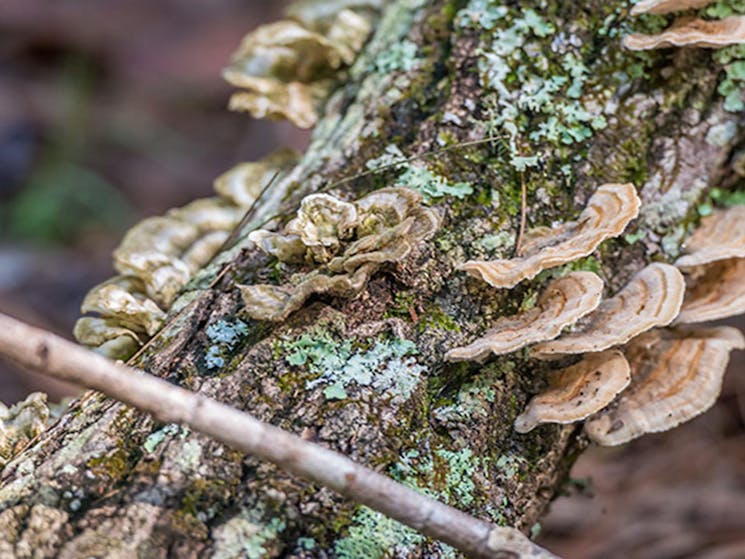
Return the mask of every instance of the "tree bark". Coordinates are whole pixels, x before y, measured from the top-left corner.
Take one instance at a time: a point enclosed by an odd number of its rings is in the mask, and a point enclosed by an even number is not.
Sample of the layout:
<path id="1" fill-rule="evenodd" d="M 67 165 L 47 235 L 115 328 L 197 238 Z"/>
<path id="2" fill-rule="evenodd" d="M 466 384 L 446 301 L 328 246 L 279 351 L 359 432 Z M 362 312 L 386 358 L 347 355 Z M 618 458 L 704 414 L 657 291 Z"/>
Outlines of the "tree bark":
<path id="1" fill-rule="evenodd" d="M 598 271 L 612 293 L 649 261 L 673 258 L 709 187 L 734 182 L 741 116 L 724 110 L 716 90 L 720 71 L 707 51 L 688 49 L 638 56 L 621 50 L 620 34 L 633 24 L 622 1 L 525 1 L 509 10 L 532 8 L 554 26 L 554 32 L 529 38 L 548 68 L 562 69 L 568 52 L 575 52 L 587 69 L 580 103 L 603 103 L 605 122 L 579 141 L 532 141 L 521 131 L 516 144 L 521 156 L 538 156 L 541 163 L 522 170 L 510 161 L 508 140 L 454 147 L 506 131 L 494 118 L 499 97 L 478 68 L 493 39 L 483 20 L 463 24 L 465 2 L 397 0 L 387 6 L 375 33 L 351 69 L 347 80 L 331 97 L 308 150 L 297 167 L 282 175 L 264 198 L 236 246 L 220 255 L 190 283 L 171 311 L 171 322 L 131 364 L 343 453 L 475 515 L 528 531 L 535 525 L 586 443 L 576 426 L 543 426 L 527 435 L 516 434 L 511 425 L 552 366 L 515 354 L 491 359 L 486 365 L 445 363 L 444 351 L 473 340 L 495 317 L 528 305 L 547 278 L 546 274 L 509 290 L 495 290 L 454 270 L 466 258 L 509 255 L 519 224 L 521 182 L 528 189 L 527 223 L 536 226 L 574 218 L 598 184 L 633 181 L 645 205 L 628 238 L 608 242 L 592 257 L 574 265 Z M 4 469 L 0 491 L 0 557 L 342 557 L 455 557 L 454 552 L 370 511 L 177 426 L 155 424 L 149 417 L 94 393 L 87 393 Z M 464 199 L 442 196 L 433 205 L 444 218 L 439 234 L 404 261 L 377 272 L 361 294 L 353 298 L 317 297 L 283 323 L 253 322 L 244 315 L 236 283 L 252 284 L 271 274 L 270 261 L 245 240 L 247 233 L 275 214 L 290 216 L 304 196 L 363 172 L 393 144 L 451 182 L 470 183 L 474 193 Z M 331 374 L 355 355 L 364 356 L 378 384 L 333 377 L 344 393 L 331 394 L 318 379 Z M 349 200 L 396 181 L 395 169 L 345 181 L 330 192 Z M 233 327 L 239 317 L 248 327 L 235 344 L 222 343 L 207 330 Z M 400 337 L 416 344 L 416 355 L 396 356 L 375 350 Z M 380 64 L 382 54 L 398 53 L 405 40 L 417 45 L 418 57 Z M 516 60 L 511 88 L 523 78 L 517 66 L 535 62 Z M 207 357 L 218 351 L 225 364 L 217 368 Z"/>

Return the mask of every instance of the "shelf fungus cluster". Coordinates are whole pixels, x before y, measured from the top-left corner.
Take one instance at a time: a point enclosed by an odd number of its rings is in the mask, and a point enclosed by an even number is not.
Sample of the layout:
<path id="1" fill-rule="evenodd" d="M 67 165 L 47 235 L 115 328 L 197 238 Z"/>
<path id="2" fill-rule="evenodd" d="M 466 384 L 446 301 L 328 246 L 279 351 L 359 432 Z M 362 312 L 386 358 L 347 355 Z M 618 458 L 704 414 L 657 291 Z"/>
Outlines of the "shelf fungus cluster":
<path id="1" fill-rule="evenodd" d="M 687 274 L 687 289 L 681 312 L 678 318 L 678 323 L 691 323 L 715 320 L 745 313 L 745 206 L 736 206 L 727 210 L 717 210 L 711 215 L 703 219 L 701 225 L 688 240 L 685 246 L 686 254 L 676 261 L 676 265 Z"/>
<path id="2" fill-rule="evenodd" d="M 463 270 L 497 288 L 510 288 L 524 280 L 533 278 L 543 270 L 559 266 L 586 256 L 594 252 L 601 243 L 607 239 L 619 236 L 638 214 L 640 206 L 640 201 L 632 184 L 606 184 L 599 187 L 591 197 L 577 220 L 565 223 L 557 227 L 541 227 L 529 231 L 518 258 L 507 260 L 481 261 L 469 261 L 459 267 Z"/>
<path id="3" fill-rule="evenodd" d="M 604 301 L 597 308 L 578 329 L 556 340 L 540 343 L 533 347 L 533 356 L 542 359 L 575 354 L 581 354 L 601 351 L 624 344 L 636 336 L 655 327 L 669 325 L 676 317 L 681 307 L 685 290 L 685 281 L 680 271 L 672 265 L 655 263 L 647 266 L 634 276 L 624 288 L 615 295 Z"/>
<path id="4" fill-rule="evenodd" d="M 217 179 L 214 186 L 220 196 L 197 200 L 183 207 L 171 210 L 164 215 L 145 219 L 130 229 L 114 253 L 114 265 L 119 275 L 96 286 L 86 295 L 81 307 L 82 313 L 89 315 L 78 319 L 73 333 L 78 341 L 113 359 L 127 359 L 163 325 L 167 311 L 178 293 L 198 270 L 207 264 L 220 249 L 245 212 L 253 203 L 274 174 L 290 168 L 296 163 L 297 155 L 290 151 L 282 151 L 257 162 L 240 164 Z"/>
<path id="5" fill-rule="evenodd" d="M 603 445 L 621 444 L 647 433 L 668 430 L 704 412 L 713 405 L 720 391 L 730 352 L 736 349 L 745 349 L 745 339 L 740 331 L 730 327 L 704 328 L 686 325 L 733 316 L 745 312 L 745 277 L 743 265 L 745 261 L 745 207 L 741 206 L 719 211 L 703 220 L 701 225 L 688 240 L 685 247 L 687 253 L 676 261 L 675 265 L 686 274 L 686 289 L 681 308 L 674 323 L 676 327 L 649 331 L 631 340 L 623 349 L 632 368 L 632 383 L 615 405 L 587 422 L 584 430 L 592 440 Z"/>
<path id="6" fill-rule="evenodd" d="M 638 34 L 632 34 L 625 37 L 623 41 L 624 46 L 631 50 L 647 50 L 671 47 L 685 47 L 720 48 L 745 42 L 745 16 L 732 16 L 719 20 L 706 20 L 695 17 L 686 16 L 678 18 L 670 27 L 657 34 L 652 35 Z M 635 5 L 631 11 L 632 16 L 646 13 L 653 14 L 663 14 L 701 8 L 711 4 L 715 0 L 645 0 Z"/>
<path id="7" fill-rule="evenodd" d="M 248 112 L 256 118 L 273 118 L 286 119 L 303 128 L 312 127 L 316 122 L 320 105 L 336 82 L 339 70 L 351 64 L 369 36 L 376 14 L 384 0 L 352 0 L 332 3 L 333 9 L 324 6 L 321 0 L 310 2 L 299 2 L 290 8 L 285 19 L 259 27 L 244 37 L 229 66 L 224 72 L 225 80 L 242 90 L 232 95 L 229 105 L 231 109 Z"/>
<path id="8" fill-rule="evenodd" d="M 163 325 L 169 307 L 194 274 L 211 260 L 275 174 L 289 170 L 297 163 L 298 154 L 285 149 L 260 161 L 239 164 L 215 180 L 216 197 L 199 200 L 161 216 L 145 219 L 130 230 L 114 253 L 115 267 L 119 275 L 93 288 L 84 300 L 81 310 L 87 315 L 78 320 L 74 332 L 77 341 L 111 358 L 127 359 Z M 367 38 L 384 0 L 341 0 L 332 4 L 315 0 L 300 1 L 288 8 L 288 19 L 259 28 L 245 38 L 226 73 L 229 81 L 247 90 L 234 96 L 231 102 L 234 107 L 248 110 L 256 116 L 275 116 L 287 118 L 302 126 L 310 126 L 315 123 L 317 101 L 326 94 L 338 69 L 351 63 Z M 380 248 L 363 267 L 365 247 L 349 248 L 361 252 L 356 258 L 350 253 L 342 274 L 332 280 L 331 292 L 345 292 L 348 281 L 355 289 L 363 284 L 376 259 L 395 248 L 384 239 L 379 239 Z M 308 240 L 312 234 L 319 234 L 318 242 L 309 250 L 322 260 L 321 253 L 334 251 L 324 231 L 306 232 L 302 238 Z M 326 291 L 326 281 L 319 273 L 317 278 L 299 287 L 310 292 Z M 416 237 L 422 224 L 411 225 L 411 240 Z M 328 263 L 331 269 L 340 265 L 337 260 Z M 406 247 L 395 246 L 396 250 L 404 252 Z M 340 231 L 340 239 L 345 240 L 345 232 Z"/>
<path id="9" fill-rule="evenodd" d="M 24 400 L 17 403 L 8 408 L 0 402 L 0 469 L 4 467 L 10 459 L 14 456 L 33 439 L 45 430 L 50 417 L 50 410 L 47 404 L 47 394 L 36 392 L 27 396 Z"/>
<path id="10" fill-rule="evenodd" d="M 406 258 L 415 246 L 431 237 L 441 225 L 439 215 L 433 210 L 422 206 L 420 193 L 406 188 L 386 188 L 373 192 L 351 204 L 326 194 L 309 195 L 303 200 L 295 218 L 288 223 L 280 233 L 257 229 L 248 236 L 263 251 L 284 263 L 300 265 L 304 263 L 312 265 L 312 272 L 297 272 L 283 285 L 260 284 L 239 286 L 248 315 L 255 319 L 277 321 L 282 320 L 301 307 L 311 295 L 324 293 L 336 296 L 351 296 L 361 291 L 373 273 L 386 263 L 394 263 Z"/>
<path id="11" fill-rule="evenodd" d="M 544 423 L 566 424 L 585 421 L 585 433 L 600 445 L 618 445 L 647 433 L 668 430 L 710 408 L 719 394 L 730 351 L 745 348 L 745 339 L 739 331 L 731 327 L 704 328 L 681 325 L 723 318 L 745 312 L 745 205 L 717 212 L 706 218 L 684 246 L 687 253 L 674 264 L 652 263 L 641 270 L 616 294 L 601 301 L 603 281 L 590 272 L 573 272 L 550 283 L 534 308 L 515 316 L 500 318 L 485 335 L 470 344 L 448 351 L 446 359 L 480 361 L 491 354 L 500 355 L 530 346 L 530 357 L 544 360 L 581 356 L 578 362 L 551 373 L 547 389 L 533 398 L 515 421 L 515 431 L 525 433 Z M 461 268 L 497 287 L 510 287 L 520 280 L 533 277 L 544 268 L 573 260 L 586 254 L 575 239 L 584 235 L 593 239 L 580 244 L 594 249 L 609 233 L 598 234 L 602 223 L 617 236 L 640 209 L 635 193 L 628 193 L 624 185 L 605 185 L 593 196 L 578 221 L 559 226 L 554 240 L 541 230 L 526 244 L 525 253 L 510 261 L 468 263 Z M 608 197 L 608 193 L 621 193 L 618 198 Z"/>
<path id="12" fill-rule="evenodd" d="M 589 354 L 576 364 L 556 372 L 551 376 L 549 389 L 532 399 L 522 414 L 517 417 L 514 425 L 517 432 L 524 433 L 529 432 L 541 423 L 572 423 L 589 417 L 612 402 L 629 384 L 631 380 L 629 363 L 620 351 L 615 349 L 597 353 Z"/>
<path id="13" fill-rule="evenodd" d="M 574 272 L 550 283 L 538 300 L 535 307 L 518 315 L 499 319 L 485 335 L 467 346 L 451 350 L 446 354 L 446 358 L 452 361 L 473 360 L 482 361 L 491 354 L 500 355 L 509 353 L 540 341 L 556 338 L 564 328 L 570 326 L 596 308 L 600 302 L 604 285 L 602 279 L 592 272 Z"/>
<path id="14" fill-rule="evenodd" d="M 702 413 L 713 405 L 721 390 L 722 380 L 728 361 L 730 351 L 734 349 L 745 349 L 745 339 L 739 330 L 729 327 L 704 329 L 680 330 L 664 329 L 647 332 L 634 340 L 623 349 L 632 367 L 633 382 L 619 400 L 617 406 L 590 419 L 585 426 L 585 431 L 594 442 L 608 446 L 621 444 L 647 433 L 666 431 Z"/>

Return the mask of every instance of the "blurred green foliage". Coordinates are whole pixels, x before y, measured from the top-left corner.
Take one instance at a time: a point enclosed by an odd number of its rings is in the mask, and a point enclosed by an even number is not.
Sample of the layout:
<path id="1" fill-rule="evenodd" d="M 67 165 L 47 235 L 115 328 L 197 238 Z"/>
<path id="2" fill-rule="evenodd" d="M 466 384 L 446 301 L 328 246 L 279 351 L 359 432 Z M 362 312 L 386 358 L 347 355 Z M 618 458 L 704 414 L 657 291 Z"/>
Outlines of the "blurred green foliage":
<path id="1" fill-rule="evenodd" d="M 72 54 L 60 67 L 60 86 L 51 89 L 61 97 L 50 101 L 50 105 L 59 111 L 52 127 L 46 132 L 38 162 L 20 191 L 4 208 L 0 207 L 0 233 L 16 240 L 32 240 L 53 244 L 68 244 L 90 232 L 98 230 L 122 232 L 133 219 L 134 211 L 128 202 L 114 186 L 90 168 L 85 156 L 90 150 L 89 121 L 92 117 L 90 98 L 96 87 L 96 69 L 90 59 Z"/>

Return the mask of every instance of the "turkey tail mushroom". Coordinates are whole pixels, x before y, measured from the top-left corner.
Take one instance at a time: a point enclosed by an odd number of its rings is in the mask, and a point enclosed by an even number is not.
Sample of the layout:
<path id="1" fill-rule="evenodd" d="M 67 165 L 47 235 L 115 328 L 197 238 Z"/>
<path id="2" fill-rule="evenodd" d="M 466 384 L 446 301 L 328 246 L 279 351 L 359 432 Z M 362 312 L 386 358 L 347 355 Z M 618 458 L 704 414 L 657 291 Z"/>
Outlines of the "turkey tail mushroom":
<path id="1" fill-rule="evenodd" d="M 603 287 L 603 280 L 591 272 L 574 272 L 550 283 L 538 300 L 536 307 L 520 314 L 499 319 L 485 335 L 467 346 L 453 349 L 447 352 L 445 358 L 451 361 L 482 360 L 492 354 L 499 355 L 509 353 L 537 342 L 552 339 L 559 335 L 564 328 L 573 324 L 582 317 L 593 311 L 600 303 Z"/>
<path id="2" fill-rule="evenodd" d="M 540 228 L 528 233 L 528 241 L 519 257 L 508 260 L 482 261 L 469 261 L 463 264 L 459 268 L 497 288 L 510 288 L 524 280 L 533 278 L 543 270 L 559 266 L 589 255 L 605 240 L 620 235 L 639 212 L 640 202 L 633 184 L 604 184 L 589 199 L 586 207 L 576 221 L 568 222 L 556 229 Z"/>
<path id="3" fill-rule="evenodd" d="M 601 410 L 613 401 L 629 384 L 631 380 L 629 364 L 620 350 L 610 350 L 604 352 L 587 355 L 577 364 L 552 373 L 548 389 L 531 399 L 523 413 L 516 418 L 514 426 L 518 433 L 527 433 L 542 423 L 553 423 L 566 424 L 580 421 Z"/>
<path id="4" fill-rule="evenodd" d="M 691 236 L 684 247 L 687 254 L 679 258 L 675 264 L 686 273 L 687 287 L 683 304 L 676 323 L 693 323 L 715 320 L 745 313 L 745 206 L 736 206 L 725 210 L 717 210 L 710 216 L 703 219 L 701 225 Z"/>
<path id="5" fill-rule="evenodd" d="M 722 380 L 732 349 L 745 349 L 745 338 L 739 330 L 728 326 L 708 329 L 688 330 L 677 330 L 665 329 L 649 332 L 632 341 L 624 350 L 631 367 L 632 382 L 629 388 L 620 398 L 616 407 L 593 418 L 586 423 L 585 430 L 592 441 L 604 446 L 612 446 L 621 444 L 648 433 L 666 431 L 704 412 L 714 404 L 721 390 Z"/>
<path id="6" fill-rule="evenodd" d="M 628 50 L 648 50 L 672 47 L 685 47 L 720 48 L 745 42 L 745 16 L 733 16 L 720 20 L 709 21 L 696 18 L 679 18 L 671 27 L 656 35 L 632 34 L 624 37 L 623 44 Z"/>
<path id="7" fill-rule="evenodd" d="M 596 310 L 588 316 L 578 330 L 551 341 L 538 344 L 534 346 L 532 355 L 540 359 L 549 359 L 563 355 L 596 352 L 624 344 L 636 336 L 652 328 L 670 324 L 678 315 L 683 299 L 685 287 L 684 279 L 679 270 L 670 264 L 654 263 L 649 265 L 636 274 L 626 286 L 613 297 L 602 302 Z"/>
<path id="8" fill-rule="evenodd" d="M 652 14 L 665 14 L 678 11 L 683 11 L 691 9 L 696 9 L 704 7 L 715 2 L 717 0 L 644 0 L 634 5 L 630 12 L 631 15 Z"/>

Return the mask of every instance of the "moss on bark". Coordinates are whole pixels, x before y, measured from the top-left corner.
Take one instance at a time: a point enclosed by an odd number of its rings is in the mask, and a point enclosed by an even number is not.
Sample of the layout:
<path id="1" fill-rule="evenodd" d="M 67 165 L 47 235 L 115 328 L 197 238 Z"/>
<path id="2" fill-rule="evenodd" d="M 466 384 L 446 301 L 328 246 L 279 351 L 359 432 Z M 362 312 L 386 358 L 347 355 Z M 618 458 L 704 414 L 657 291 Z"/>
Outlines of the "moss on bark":
<path id="1" fill-rule="evenodd" d="M 133 364 L 339 451 L 474 514 L 528 531 L 536 522 L 585 443 L 574 427 L 544 426 L 525 436 L 514 433 L 511 423 L 542 382 L 549 365 L 530 361 L 521 353 L 494 359 L 485 365 L 444 363 L 443 352 L 472 339 L 495 317 L 527 305 L 554 270 L 508 291 L 496 291 L 453 270 L 465 258 L 509 255 L 517 232 L 521 180 L 529 192 L 528 221 L 536 226 L 574 217 L 594 188 L 604 182 L 635 182 L 646 204 L 639 221 L 626 237 L 605 244 L 594 256 L 573 265 L 598 271 L 613 291 L 648 261 L 673 257 L 702 197 L 731 173 L 727 162 L 741 139 L 738 134 L 707 142 L 711 128 L 741 125 L 739 114 L 725 111 L 716 91 L 720 69 L 703 50 L 667 51 L 641 56 L 621 52 L 620 37 L 630 26 L 655 26 L 656 20 L 630 22 L 623 1 L 533 2 L 508 3 L 401 0 L 390 4 L 375 35 L 349 73 L 349 81 L 333 95 L 301 163 L 273 188 L 243 235 L 271 215 L 290 215 L 304 196 L 362 172 L 392 144 L 450 183 L 468 183 L 473 193 L 461 199 L 444 195 L 433 203 L 445 219 L 438 236 L 401 263 L 376 274 L 362 294 L 352 299 L 319 298 L 281 324 L 255 323 L 243 316 L 236 285 L 269 273 L 269 260 L 242 240 L 196 277 L 177 303 L 169 323 Z M 455 557 L 454 552 L 372 512 L 179 427 L 163 425 L 96 394 L 87 394 L 4 470 L 0 498 L 0 556 L 29 557 Z M 519 108 L 528 77 L 569 77 L 546 106 L 515 115 L 516 136 L 499 120 L 505 96 L 487 76 L 485 59 L 515 26 L 523 26 L 520 49 L 512 49 L 503 82 Z M 574 118 L 571 141 L 530 135 L 552 119 L 552 105 L 569 100 L 575 110 L 600 111 L 605 122 Z M 344 182 L 333 192 L 350 198 L 395 182 L 402 170 L 391 169 Z M 228 345 L 213 333 L 242 321 Z M 492 135 L 500 139 L 425 155 Z M 369 379 L 353 364 L 361 362 L 375 369 Z M 514 156 L 539 159 L 522 167 Z"/>

